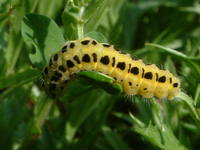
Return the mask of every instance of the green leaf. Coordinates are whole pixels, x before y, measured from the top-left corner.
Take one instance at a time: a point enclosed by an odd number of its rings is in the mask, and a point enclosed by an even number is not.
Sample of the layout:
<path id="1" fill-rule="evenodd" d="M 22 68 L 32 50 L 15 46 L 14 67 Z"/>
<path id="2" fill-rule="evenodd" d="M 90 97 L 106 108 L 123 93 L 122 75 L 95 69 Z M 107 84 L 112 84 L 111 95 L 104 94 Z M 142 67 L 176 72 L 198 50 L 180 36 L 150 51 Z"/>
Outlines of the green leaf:
<path id="1" fill-rule="evenodd" d="M 157 44 L 147 43 L 145 44 L 148 46 L 150 46 L 158 48 L 164 51 L 177 57 L 183 59 L 187 59 L 185 60 L 190 59 L 194 59 L 192 58 L 191 58 L 186 55 L 182 53 L 177 51 L 170 48 L 165 47 Z M 200 57 L 199 60 L 200 62 Z"/>
<path id="2" fill-rule="evenodd" d="M 151 121 L 148 125 L 147 125 L 143 123 L 143 122 L 133 115 L 134 114 L 129 113 L 129 118 L 127 115 L 120 113 L 115 113 L 114 115 L 119 118 L 127 121 L 131 124 L 130 119 L 132 119 L 133 128 L 133 131 L 141 135 L 144 139 L 144 140 L 161 149 L 166 150 L 177 150 L 175 149 L 182 150 L 186 150 L 186 149 L 175 136 L 170 127 L 165 125 L 163 122 L 161 125 L 162 126 L 152 125 Z"/>
<path id="3" fill-rule="evenodd" d="M 115 150 L 130 150 L 130 148 L 126 145 L 124 141 L 122 141 L 122 139 L 113 131 L 108 127 L 107 126 L 103 126 L 102 129 L 104 136 L 105 134 L 106 139 L 113 148 Z"/>
<path id="4" fill-rule="evenodd" d="M 98 72 L 88 71 L 84 71 L 79 73 L 80 75 L 89 78 L 87 79 L 91 79 L 93 80 L 92 84 L 103 89 L 112 94 L 119 94 L 123 92 L 123 88 L 122 87 L 119 83 L 115 83 L 114 79 L 109 76 L 106 75 Z"/>
<path id="5" fill-rule="evenodd" d="M 197 120 L 197 122 L 200 128 L 200 117 L 196 109 L 194 104 L 194 100 L 186 94 L 183 92 L 182 92 L 176 97 L 179 98 L 181 101 L 185 102 L 185 103 L 188 107 L 190 110 L 193 117 L 196 122 Z"/>
<path id="6" fill-rule="evenodd" d="M 84 14 L 83 15 L 83 19 L 87 20 L 86 21 L 91 17 L 94 15 L 95 17 L 95 15 L 100 13 L 98 11 L 100 8 L 102 4 L 103 6 L 103 4 L 105 0 L 93 0 L 91 1 L 90 1 L 86 9 Z"/>
<path id="7" fill-rule="evenodd" d="M 109 83 L 113 83 L 113 78 L 102 73 L 91 71 L 82 71 L 79 73 L 77 74 L 85 77 L 87 77 L 94 80 L 94 81 L 101 82 Z"/>
<path id="8" fill-rule="evenodd" d="M 75 98 L 72 103 L 68 104 L 69 118 L 67 116 L 67 118 L 71 120 L 71 125 L 73 122 L 73 126 L 74 128 L 78 127 L 75 130 L 74 137 L 70 138 L 67 135 L 68 141 L 69 143 L 70 141 L 70 149 L 80 150 L 85 149 L 91 146 L 91 143 L 96 143 L 97 137 L 101 131 L 101 126 L 105 123 L 106 119 L 110 112 L 115 102 L 115 96 L 110 95 L 106 93 L 102 90 L 90 90 L 89 92 L 85 92 L 84 94 L 79 95 L 79 98 Z M 82 135 L 78 140 L 76 135 L 80 135 L 78 134 L 82 133 Z M 77 125 L 80 123 L 79 128 Z M 66 130 L 69 131 L 69 132 L 74 130 Z M 74 142 L 76 142 L 75 146 Z"/>
<path id="9" fill-rule="evenodd" d="M 105 14 L 109 8 L 108 5 L 109 7 L 110 0 L 97 0 L 93 2 L 89 7 L 89 8 L 84 15 L 85 19 L 87 19 L 85 23 L 86 23 L 84 28 L 84 32 L 87 33 L 93 31 L 95 31 L 99 25 L 100 24 L 101 24 L 102 19 L 101 19 Z"/>
<path id="10" fill-rule="evenodd" d="M 75 134 L 79 128 L 80 126 L 87 118 L 92 112 L 96 110 L 97 106 L 98 108 L 100 103 L 102 101 L 108 100 L 106 99 L 109 98 L 109 95 L 106 94 L 101 91 L 97 90 L 92 90 L 94 91 L 86 92 L 78 98 L 78 102 L 77 100 L 73 105 L 70 106 L 69 111 L 69 117 L 66 124 L 66 139 L 71 142 L 72 142 Z M 79 109 L 76 109 L 77 108 Z"/>
<path id="11" fill-rule="evenodd" d="M 61 31 L 55 22 L 51 19 L 45 16 L 34 14 L 28 14 L 23 18 L 22 25 L 22 35 L 24 39 L 25 42 L 33 44 L 36 50 L 35 54 L 30 54 L 29 56 L 33 65 L 40 69 L 44 67 L 47 63 L 52 55 L 53 54 L 60 50 L 60 49 L 63 45 L 65 41 Z"/>
<path id="12" fill-rule="evenodd" d="M 67 84 L 67 86 L 64 91 L 64 95 L 62 98 L 62 100 L 70 99 L 82 94 L 95 88 L 99 88 L 103 89 L 107 92 L 112 94 L 116 94 L 119 95 L 123 93 L 123 88 L 119 83 L 115 83 L 114 79 L 104 74 L 98 72 L 90 71 L 81 71 L 70 80 Z M 75 89 L 77 90 L 74 90 Z"/>
<path id="13" fill-rule="evenodd" d="M 146 127 L 142 127 L 136 126 L 133 128 L 135 132 L 136 132 L 142 136 L 145 140 L 151 143 L 157 147 L 164 150 L 186 150 L 186 149 L 178 140 L 174 135 L 170 128 L 167 127 L 163 125 L 162 128 L 163 126 L 162 130 L 159 130 L 158 127 L 154 126 L 151 124 L 150 124 Z"/>
<path id="14" fill-rule="evenodd" d="M 38 70 L 34 69 L 29 69 L 23 72 L 21 72 L 11 75 L 10 75 L 6 77 L 0 78 L 0 89 L 12 87 L 15 87 L 31 81 L 33 81 L 33 80 L 38 78 L 40 74 L 40 72 Z"/>
<path id="15" fill-rule="evenodd" d="M 98 41 L 99 42 L 104 43 L 108 43 L 108 41 L 105 36 L 101 33 L 100 32 L 96 32 L 92 31 L 94 32 L 90 32 L 86 34 L 85 33 L 85 37 L 90 37 Z"/>
<path id="16" fill-rule="evenodd" d="M 184 61 L 192 67 L 194 68 L 194 72 L 195 70 L 198 74 L 199 76 L 200 74 L 200 58 L 198 57 L 190 57 L 182 53 L 177 51 L 170 48 L 165 47 L 157 44 L 148 43 L 145 45 L 154 47 L 159 48 L 159 50 L 163 51 L 183 61 Z"/>
<path id="17" fill-rule="evenodd" d="M 11 148 L 15 142 L 14 139 L 16 137 L 16 133 L 20 124 L 25 123 L 26 121 L 26 126 L 30 120 L 29 119 L 31 118 L 31 114 L 29 110 L 27 108 L 26 104 L 29 97 L 30 89 L 26 89 L 19 87 L 14 89 L 7 97 L 3 98 L 1 98 L 0 111 L 0 132 L 2 133 L 0 136 L 0 149 L 13 149 Z M 26 132 L 24 128 L 23 133 Z"/>

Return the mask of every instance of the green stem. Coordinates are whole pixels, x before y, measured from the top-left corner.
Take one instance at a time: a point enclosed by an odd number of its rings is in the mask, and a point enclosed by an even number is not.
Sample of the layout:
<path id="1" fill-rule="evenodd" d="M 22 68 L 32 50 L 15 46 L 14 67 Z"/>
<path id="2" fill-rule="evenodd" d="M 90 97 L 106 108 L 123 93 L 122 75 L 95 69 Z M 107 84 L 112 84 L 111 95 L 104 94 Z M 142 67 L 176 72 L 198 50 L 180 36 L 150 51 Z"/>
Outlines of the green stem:
<path id="1" fill-rule="evenodd" d="M 82 22 L 81 22 L 77 24 L 77 32 L 78 36 L 77 34 L 78 38 L 79 39 L 80 39 L 84 37 L 84 33 L 83 28 L 84 26 Z"/>
<path id="2" fill-rule="evenodd" d="M 32 7 L 30 12 L 33 13 L 35 10 L 38 4 L 39 0 L 35 0 L 33 3 Z"/>
<path id="3" fill-rule="evenodd" d="M 44 101 L 45 101 L 44 104 L 44 105 L 41 110 L 42 111 L 37 112 L 39 113 L 35 115 L 37 116 L 36 119 L 37 117 L 36 122 L 37 127 L 41 128 L 43 125 L 46 119 L 47 118 L 48 118 L 49 113 L 51 109 L 53 102 L 51 99 L 46 98 Z"/>
<path id="4" fill-rule="evenodd" d="M 130 117 L 131 117 L 133 122 L 139 126 L 140 128 L 144 128 L 145 126 L 146 125 L 142 122 L 131 113 L 129 112 Z"/>
<path id="5" fill-rule="evenodd" d="M 200 84 L 198 84 L 196 91 L 195 97 L 194 100 L 194 105 L 196 106 L 198 102 L 198 100 L 200 93 Z"/>
<path id="6" fill-rule="evenodd" d="M 78 39 L 80 39 L 84 37 L 84 24 L 83 15 L 85 11 L 85 8 L 82 6 L 79 11 L 79 19 L 77 25 L 77 30 L 78 34 L 77 32 L 78 36 Z"/>

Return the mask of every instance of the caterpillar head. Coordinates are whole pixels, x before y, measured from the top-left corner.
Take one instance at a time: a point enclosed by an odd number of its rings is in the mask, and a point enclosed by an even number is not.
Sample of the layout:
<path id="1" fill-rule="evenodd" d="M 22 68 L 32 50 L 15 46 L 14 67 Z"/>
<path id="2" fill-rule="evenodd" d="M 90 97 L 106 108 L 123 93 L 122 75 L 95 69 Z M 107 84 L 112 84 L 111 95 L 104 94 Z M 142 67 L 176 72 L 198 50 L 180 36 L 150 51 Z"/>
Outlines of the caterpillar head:
<path id="1" fill-rule="evenodd" d="M 138 92 L 138 90 L 140 86 L 142 78 L 142 75 L 144 71 L 144 69 L 143 69 L 145 66 L 142 60 L 132 60 L 131 68 L 130 68 L 128 72 L 129 72 L 126 76 L 126 80 L 124 80 L 123 85 L 125 93 L 131 95 L 136 95 Z"/>
<path id="2" fill-rule="evenodd" d="M 126 79 L 126 81 L 125 79 L 123 85 L 125 93 L 129 95 L 136 95 L 137 94 L 140 83 L 140 79 L 139 78 L 128 75 Z"/>
<path id="3" fill-rule="evenodd" d="M 154 92 L 154 95 L 157 97 L 162 99 L 163 98 L 173 99 L 180 91 L 180 81 L 175 77 L 167 70 L 159 70 L 159 76 L 157 80 L 157 83 L 156 88 Z"/>

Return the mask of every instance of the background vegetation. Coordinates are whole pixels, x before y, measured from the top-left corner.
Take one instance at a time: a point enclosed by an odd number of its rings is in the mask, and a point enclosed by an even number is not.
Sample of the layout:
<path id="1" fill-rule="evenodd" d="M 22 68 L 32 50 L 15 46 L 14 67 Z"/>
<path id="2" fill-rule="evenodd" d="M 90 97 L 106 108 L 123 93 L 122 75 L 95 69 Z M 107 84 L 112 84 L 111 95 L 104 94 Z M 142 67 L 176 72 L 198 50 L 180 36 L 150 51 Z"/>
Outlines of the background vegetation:
<path id="1" fill-rule="evenodd" d="M 27 150 L 57 150 L 77 150 L 82 149 L 87 150 L 151 150 L 159 149 L 168 150 L 196 150 L 200 149 L 200 58 L 200 3 L 196 0 L 73 0 L 0 0 L 0 7 L 0 149 Z M 43 92 L 40 86 L 40 77 L 41 71 L 51 55 L 60 49 L 66 40 L 78 39 L 84 36 L 90 36 L 101 42 L 109 42 L 130 53 L 137 58 L 142 58 L 147 63 L 155 63 L 179 76 L 182 84 L 182 92 L 174 101 L 152 99 L 148 100 L 137 96 L 133 97 L 125 97 L 110 83 L 103 83 L 110 88 L 106 91 L 100 84 L 105 77 L 100 76 L 94 77 L 89 77 L 93 84 L 83 77 L 78 77 L 69 84 L 65 95 L 58 100 L 52 100 Z"/>

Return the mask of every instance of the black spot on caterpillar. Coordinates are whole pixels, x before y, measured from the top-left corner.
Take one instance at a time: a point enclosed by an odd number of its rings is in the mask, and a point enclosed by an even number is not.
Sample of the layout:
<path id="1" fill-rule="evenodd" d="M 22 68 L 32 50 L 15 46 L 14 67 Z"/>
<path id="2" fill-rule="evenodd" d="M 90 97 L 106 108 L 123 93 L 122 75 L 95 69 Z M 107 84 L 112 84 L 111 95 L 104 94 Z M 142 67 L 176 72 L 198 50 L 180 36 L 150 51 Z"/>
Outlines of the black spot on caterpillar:
<path id="1" fill-rule="evenodd" d="M 108 56 L 103 56 L 102 58 L 101 56 L 100 62 L 105 65 L 108 65 L 110 61 Z"/>
<path id="2" fill-rule="evenodd" d="M 67 60 L 66 63 L 68 68 L 73 68 L 75 65 L 74 64 L 71 60 Z"/>
<path id="3" fill-rule="evenodd" d="M 111 45 L 103 43 L 99 43 L 95 40 L 90 38 L 84 38 L 79 40 L 73 41 L 69 41 L 64 45 L 62 49 L 51 58 L 48 66 L 44 68 L 43 77 L 45 82 L 44 86 L 46 90 L 53 95 L 56 95 L 56 89 L 63 89 L 68 81 L 73 75 L 82 70 L 95 71 L 108 75 L 114 78 L 116 82 L 120 83 L 123 88 L 125 93 L 129 95 L 134 95 L 138 94 L 146 98 L 150 98 L 154 96 L 158 98 L 166 98 L 171 99 L 178 95 L 180 91 L 180 81 L 167 70 L 161 70 L 155 64 L 149 65 L 145 65 L 142 60 L 134 60 L 129 54 L 123 53 L 117 50 Z"/>
<path id="4" fill-rule="evenodd" d="M 83 58 L 82 56 L 82 61 L 85 62 L 89 63 L 90 61 L 90 56 L 88 54 L 84 54 Z"/>

